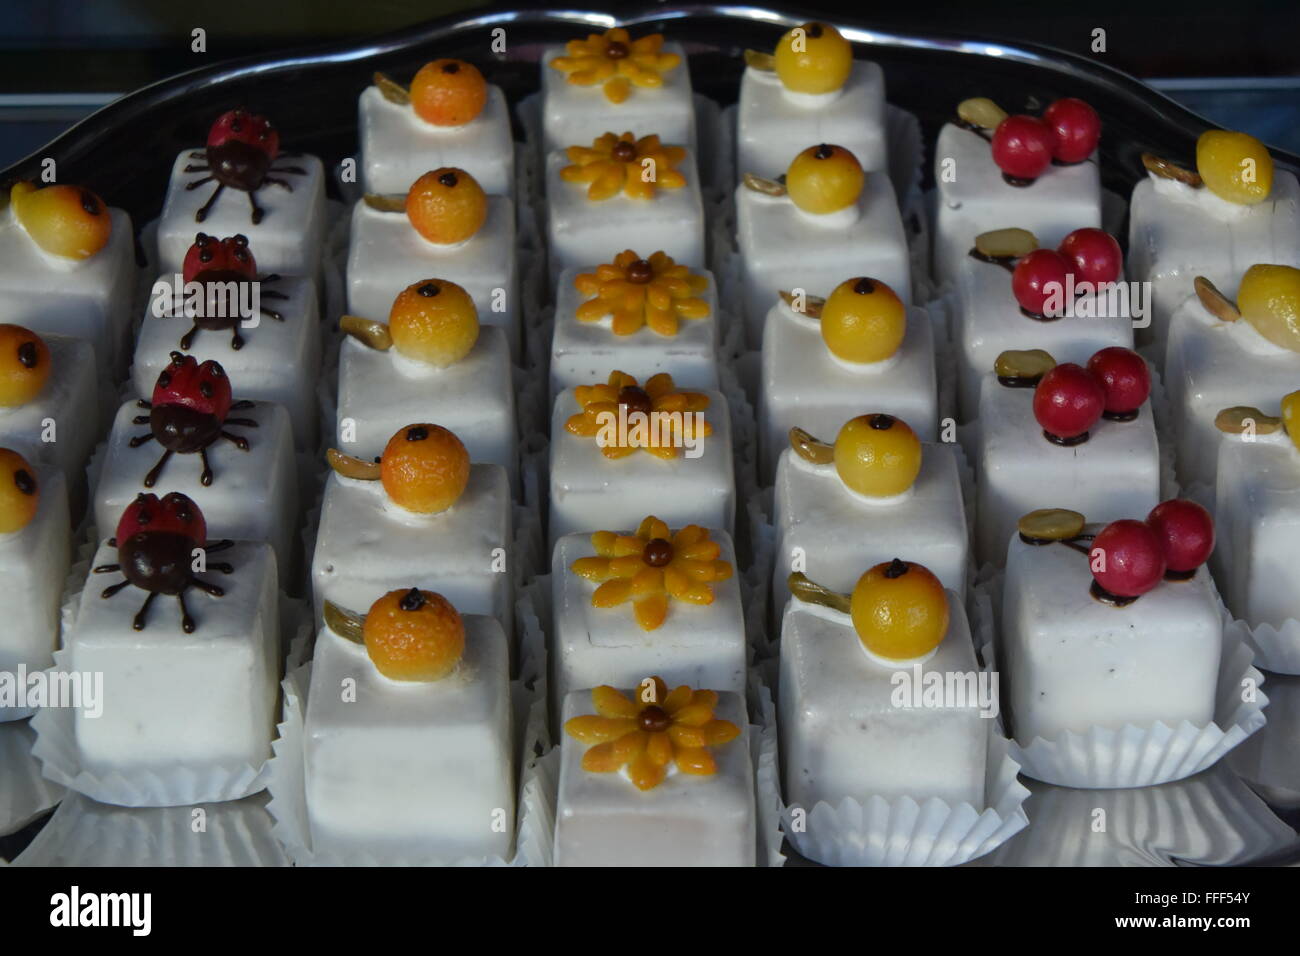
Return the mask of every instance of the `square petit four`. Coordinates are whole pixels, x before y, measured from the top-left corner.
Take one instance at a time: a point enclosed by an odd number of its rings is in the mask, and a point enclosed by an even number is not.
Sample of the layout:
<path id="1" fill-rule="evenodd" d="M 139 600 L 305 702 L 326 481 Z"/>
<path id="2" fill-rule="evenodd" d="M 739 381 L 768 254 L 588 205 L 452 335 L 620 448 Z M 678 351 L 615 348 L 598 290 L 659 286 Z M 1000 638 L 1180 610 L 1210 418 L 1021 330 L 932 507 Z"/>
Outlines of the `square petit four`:
<path id="1" fill-rule="evenodd" d="M 1214 484 L 1221 437 L 1214 420 L 1221 409 L 1241 405 L 1274 407 L 1279 398 L 1300 384 L 1300 331 L 1290 329 L 1284 317 L 1287 301 L 1300 302 L 1300 268 L 1256 264 L 1237 283 L 1240 308 L 1200 276 L 1194 282 L 1184 276 L 1185 288 L 1198 290 L 1185 298 L 1169 322 L 1164 376 L 1172 411 L 1178 473 L 1184 483 Z"/>
<path id="2" fill-rule="evenodd" d="M 89 190 L 72 186 L 48 186 L 38 189 L 31 182 L 13 185 L 7 210 L 0 211 L 0 313 L 6 322 L 23 325 L 38 332 L 79 338 L 91 344 L 100 363 L 115 371 L 121 368 L 129 342 L 136 264 L 132 221 L 123 210 L 109 208 Z"/>
<path id="3" fill-rule="evenodd" d="M 0 447 L 0 568 L 0 605 L 5 611 L 5 625 L 0 634 L 0 673 L 14 674 L 21 665 L 32 671 L 48 668 L 59 642 L 61 602 L 71 562 L 71 531 L 65 481 L 62 471 L 52 466 L 32 464 L 16 450 Z M 0 721 L 5 710 L 0 706 Z"/>
<path id="4" fill-rule="evenodd" d="M 1047 123 L 1027 116 L 1009 117 L 989 100 L 979 99 L 959 104 L 959 123 L 946 123 L 940 130 L 934 152 L 936 184 L 934 258 L 936 281 L 955 281 L 976 236 L 990 230 L 1014 226 L 1033 232 L 1044 247 L 1055 248 L 1073 228 L 1102 226 L 1099 167 L 1092 157 L 1101 132 L 1099 123 L 1068 162 L 1055 162 L 1048 144 L 1053 138 Z M 1003 168 L 996 160 L 991 143 L 1005 136 L 1021 145 L 1012 161 L 1003 154 Z M 992 110 L 991 118 L 970 110 L 970 103 L 986 104 Z M 1083 107 L 1096 121 L 1096 114 L 1078 100 L 1069 101 Z"/>
<path id="5" fill-rule="evenodd" d="M 694 146 L 696 135 L 693 94 L 683 46 L 664 42 L 662 34 L 651 34 L 632 39 L 626 29 L 615 28 L 545 49 L 542 56 L 542 103 L 543 149 L 548 152 L 592 140 L 610 130 L 657 129 L 666 141 Z"/>
<path id="6" fill-rule="evenodd" d="M 1021 245 L 985 246 L 985 241 L 1013 231 L 1003 230 L 977 236 L 970 254 L 957 267 L 953 331 L 958 359 L 959 403 L 962 420 L 969 421 L 977 415 L 980 384 L 1000 352 L 1021 347 L 1029 339 L 1062 362 L 1084 363 L 1097 350 L 1112 346 L 1132 348 L 1134 339 L 1132 314 L 1135 304 L 1129 301 L 1128 284 L 1111 280 L 1102 287 L 1081 276 L 1076 295 L 1070 295 L 1070 276 L 1062 280 L 1055 273 L 1069 265 L 1058 256 L 1044 252 L 1045 261 L 1038 267 L 1036 237 L 1017 229 L 1013 232 L 1023 236 Z M 1055 302 L 1029 290 L 1023 293 L 1033 310 L 1024 307 L 1013 290 L 1013 276 L 1018 270 L 1032 276 L 1036 266 L 1062 286 Z M 1113 252 L 1114 278 L 1121 278 L 1122 254 L 1114 239 L 1099 230 L 1082 229 L 1070 234 L 1100 241 Z M 999 250 L 1014 249 L 1011 255 L 986 255 L 980 247 Z"/>
<path id="7" fill-rule="evenodd" d="M 185 284 L 196 283 L 204 292 L 191 297 L 185 286 L 164 275 L 155 284 L 136 342 L 132 382 L 138 396 L 149 396 L 159 375 L 169 366 L 177 349 L 219 362 L 238 387 L 240 398 L 281 404 L 289 413 L 297 448 L 315 449 L 319 431 L 317 385 L 319 376 L 322 334 L 315 282 L 303 276 L 259 275 L 251 248 L 241 235 L 220 240 L 199 232 L 188 254 L 182 276 Z M 242 297 L 236 308 L 209 291 L 218 286 Z"/>
<path id="8" fill-rule="evenodd" d="M 460 613 L 441 595 L 411 587 L 384 593 L 361 619 L 349 611 L 332 611 L 316 643 L 305 722 L 304 761 L 306 803 L 314 851 L 450 863 L 470 857 L 510 856 L 515 826 L 515 806 L 508 642 L 499 622 L 489 617 Z"/>
<path id="9" fill-rule="evenodd" d="M 185 496 L 174 492 L 161 499 L 142 495 L 124 511 L 116 537 L 99 545 L 71 635 L 66 636 L 70 671 L 102 673 L 104 705 L 98 717 L 77 710 L 75 732 L 82 767 L 95 774 L 174 769 L 178 766 L 243 763 L 258 768 L 270 755 L 278 695 L 280 643 L 275 554 L 267 543 L 208 541 L 201 511 Z M 206 555 L 206 571 L 192 572 L 197 557 Z"/>
<path id="10" fill-rule="evenodd" d="M 200 363 L 188 356 L 164 370 L 148 404 L 131 400 L 120 406 L 105 446 L 93 498 L 96 529 L 105 534 L 136 497 L 155 488 L 184 493 L 203 510 L 212 537 L 267 542 L 274 548 L 283 584 L 295 580 L 298 565 L 299 489 L 291 423 L 284 408 L 269 402 L 231 402 L 230 384 L 215 361 Z M 203 404 L 203 384 L 216 393 L 212 404 Z"/>
<path id="11" fill-rule="evenodd" d="M 74 514 L 80 514 L 84 504 L 86 482 L 85 467 L 93 449 L 102 419 L 97 380 L 97 357 L 88 342 L 53 334 L 45 337 L 18 325 L 0 325 L 0 444 L 25 446 L 38 458 L 56 465 L 64 474 Z"/>
<path id="12" fill-rule="evenodd" d="M 312 583 L 318 617 L 326 600 L 351 608 L 365 607 L 368 596 L 404 585 L 435 588 L 467 613 L 491 615 L 511 629 L 513 567 L 510 488 L 505 470 L 500 465 L 470 464 L 470 456 L 455 434 L 436 425 L 408 425 L 397 432 L 383 450 L 380 464 L 330 453 L 333 471 L 326 483 L 312 568 Z"/>
<path id="13" fill-rule="evenodd" d="M 856 158 L 842 147 L 822 145 L 805 148 L 791 163 L 784 185 L 748 175 L 735 192 L 738 249 L 742 260 L 747 338 L 754 348 L 762 342 L 764 320 L 780 293 L 826 294 L 849 276 L 869 276 L 889 286 L 905 304 L 911 301 L 910 262 L 906 239 L 893 187 L 884 171 L 863 174 Z"/>
<path id="14" fill-rule="evenodd" d="M 997 707 L 996 700 L 980 700 L 980 671 L 963 606 L 922 565 L 897 559 L 867 571 L 849 595 L 827 591 L 805 579 L 794 585 L 798 599 L 787 605 L 782 624 L 778 705 L 785 803 L 809 811 L 822 800 L 834 806 L 847 797 L 865 803 L 874 795 L 890 801 L 907 795 L 920 802 L 935 796 L 953 806 L 964 802 L 983 809 L 987 745 Z M 927 703 L 921 689 L 936 681 L 952 686 L 954 693 L 935 703 Z M 879 620 L 895 622 L 888 627 L 873 623 Z"/>
<path id="15" fill-rule="evenodd" d="M 280 151 L 279 133 L 267 119 L 236 109 L 219 116 L 210 129 L 204 149 L 184 149 L 175 160 L 157 231 L 158 263 L 161 273 L 180 273 L 197 229 L 203 228 L 218 236 L 246 235 L 257 254 L 259 264 L 266 272 L 315 277 L 319 270 L 326 225 L 325 172 L 319 157 Z"/>
<path id="16" fill-rule="evenodd" d="M 841 282 L 824 303 L 819 301 L 791 302 L 776 300 L 763 324 L 762 373 L 758 412 L 763 475 L 772 476 L 792 426 L 800 426 L 817 435 L 834 435 L 845 421 L 867 409 L 905 419 L 926 442 L 937 439 L 938 419 L 933 325 L 923 309 L 906 307 L 890 288 L 875 280 L 860 278 Z"/>
<path id="17" fill-rule="evenodd" d="M 1236 295 L 1237 284 L 1251 264 L 1262 263 L 1300 266 L 1300 184 L 1293 173 L 1276 168 L 1265 147 L 1247 134 L 1213 130 L 1202 135 L 1196 148 L 1196 173 L 1145 153 L 1143 159 L 1149 174 L 1135 185 L 1131 198 L 1129 228 L 1129 271 L 1135 279 L 1152 283 L 1153 313 L 1151 335 L 1157 342 L 1164 339 L 1171 315 L 1186 298 L 1192 277 L 1202 275 L 1231 297 Z M 1250 182 L 1244 181 L 1247 168 L 1252 171 Z"/>
<path id="18" fill-rule="evenodd" d="M 346 275 L 348 312 L 374 321 L 387 318 L 395 296 L 408 286 L 434 278 L 454 280 L 472 297 L 481 323 L 502 327 L 514 355 L 519 351 L 522 304 L 519 300 L 514 203 L 508 196 L 487 196 L 473 176 L 461 169 L 443 168 L 423 175 L 411 186 L 406 199 L 369 196 L 355 205 L 352 215 Z"/>
<path id="19" fill-rule="evenodd" d="M 660 373 L 639 386 L 634 378 L 616 370 L 608 383 L 564 390 L 555 402 L 551 425 L 549 531 L 552 544 L 567 533 L 624 527 L 635 512 L 652 512 L 676 528 L 693 523 L 730 532 L 734 529 L 735 487 L 730 420 L 726 399 L 719 392 L 678 391 L 670 375 Z"/>
<path id="20" fill-rule="evenodd" d="M 922 443 L 904 421 L 880 414 L 855 417 L 838 429 L 834 445 L 823 444 L 801 430 L 779 458 L 774 491 L 774 522 L 776 533 L 776 556 L 772 586 L 773 611 L 778 623 L 789 596 L 787 577 L 797 570 L 838 591 L 852 590 L 861 569 L 906 553 L 932 571 L 946 588 L 961 597 L 965 595 L 969 560 L 968 529 L 955 449 L 945 444 Z"/>
<path id="21" fill-rule="evenodd" d="M 484 190 L 491 195 L 514 195 L 514 144 L 507 101 L 500 87 L 487 84 L 479 70 L 465 61 L 440 58 L 426 64 L 415 75 L 408 89 L 379 73 L 359 98 L 359 131 L 363 187 L 369 193 L 401 193 L 424 172 L 442 167 L 472 168 Z"/>
<path id="22" fill-rule="evenodd" d="M 1280 629 L 1288 619 L 1300 620 L 1300 590 L 1294 585 L 1296 543 L 1300 538 L 1300 454 L 1294 442 L 1300 427 L 1284 411 L 1300 407 L 1300 393 L 1292 392 L 1281 401 L 1284 412 L 1282 421 L 1257 409 L 1241 407 L 1226 410 L 1217 423 L 1228 432 L 1218 444 L 1215 517 L 1219 540 L 1214 556 L 1215 581 L 1221 586 L 1225 602 L 1236 617 L 1254 626 L 1265 624 Z M 1253 432 L 1245 431 L 1243 418 L 1254 419 Z"/>
<path id="23" fill-rule="evenodd" d="M 552 342 L 550 379 L 552 400 L 564 389 L 589 383 L 610 367 L 642 369 L 645 374 L 669 373 L 682 388 L 718 390 L 717 348 L 720 339 L 717 289 L 712 274 L 702 270 L 693 272 L 660 251 L 644 259 L 630 249 L 613 256 L 613 261 L 583 269 L 566 269 L 559 278 Z"/>
<path id="24" fill-rule="evenodd" d="M 565 732 L 562 736 L 554 850 L 555 865 L 613 867 L 754 866 L 756 855 L 756 817 L 753 773 L 744 700 L 738 693 L 697 690 L 655 677 L 622 692 L 608 685 L 567 694 L 562 707 Z M 639 731 L 645 743 L 623 745 L 623 737 Z"/>
<path id="25" fill-rule="evenodd" d="M 885 127 L 885 83 L 883 71 L 875 62 L 854 60 L 852 45 L 831 25 L 813 22 L 788 31 L 778 42 L 772 55 L 746 51 L 746 68 L 741 79 L 737 120 L 737 168 L 772 180 L 784 174 L 797 152 L 810 143 L 833 142 L 854 153 L 866 171 L 887 169 L 888 157 Z"/>
<path id="26" fill-rule="evenodd" d="M 1073 364 L 1055 365 L 1047 352 L 1003 352 L 997 374 L 986 375 L 981 387 L 978 416 L 969 450 L 976 477 L 976 560 L 1001 567 L 1019 515 L 1035 509 L 1056 506 L 1077 510 L 1100 522 L 1146 513 L 1159 502 L 1161 466 L 1151 407 L 1146 395 L 1150 385 L 1136 388 L 1129 399 L 1139 404 L 1121 411 L 1107 411 L 1107 387 L 1092 369 Z M 1147 368 L 1132 350 L 1120 350 L 1143 370 Z"/>
<path id="27" fill-rule="evenodd" d="M 340 324 L 348 334 L 340 350 L 336 440 L 341 450 L 364 460 L 377 457 L 394 433 L 410 422 L 433 420 L 462 438 L 473 460 L 504 466 L 514 487 L 517 477 L 516 424 L 510 349 L 504 328 L 479 325 L 476 307 L 466 290 L 445 280 L 425 280 L 399 293 L 386 324 L 345 315 Z"/>
<path id="28" fill-rule="evenodd" d="M 634 683 L 645 673 L 661 674 L 670 684 L 685 683 L 744 694 L 747 657 L 741 598 L 733 546 L 727 533 L 691 525 L 673 531 L 660 519 L 648 516 L 634 533 L 608 531 L 564 535 L 555 546 L 552 565 L 554 682 L 558 697 L 598 684 L 602 673 L 619 685 Z"/>
<path id="29" fill-rule="evenodd" d="M 1004 583 L 999 656 L 1004 682 L 1003 701 L 1016 739 L 1026 747 L 1036 737 L 1054 741 L 1065 731 L 1083 735 L 1093 726 L 1118 729 L 1129 723 L 1142 728 L 1158 721 L 1173 729 L 1183 721 L 1202 727 L 1213 719 L 1222 630 L 1218 600 L 1207 568 L 1201 567 L 1175 581 L 1149 576 L 1148 569 L 1163 573 L 1162 540 L 1148 524 L 1129 518 L 1108 525 L 1086 524 L 1082 513 L 1054 510 L 1031 515 L 1012 527 Z M 1137 554 L 1139 549 L 1158 552 L 1150 563 Z M 1138 567 L 1146 579 L 1139 581 L 1124 568 Z"/>
<path id="30" fill-rule="evenodd" d="M 659 134 L 605 133 L 590 139 L 547 154 L 545 176 L 550 277 L 553 287 L 563 269 L 585 269 L 606 260 L 611 249 L 622 248 L 632 236 L 641 246 L 660 250 L 691 269 L 705 267 L 704 214 L 694 151 L 680 145 L 665 145 Z"/>

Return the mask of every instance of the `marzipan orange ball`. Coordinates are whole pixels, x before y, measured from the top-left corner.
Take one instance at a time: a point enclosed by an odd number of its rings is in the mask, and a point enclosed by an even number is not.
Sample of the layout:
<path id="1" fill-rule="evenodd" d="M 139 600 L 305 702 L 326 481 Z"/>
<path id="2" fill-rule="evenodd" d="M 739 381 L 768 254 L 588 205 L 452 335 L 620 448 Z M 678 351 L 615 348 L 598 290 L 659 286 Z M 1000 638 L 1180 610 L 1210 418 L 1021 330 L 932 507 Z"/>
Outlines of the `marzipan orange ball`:
<path id="1" fill-rule="evenodd" d="M 10 324 L 0 324 L 0 407 L 14 407 L 24 405 L 32 400 L 40 393 L 49 377 L 52 366 L 49 349 L 39 335 L 21 326 Z"/>
<path id="2" fill-rule="evenodd" d="M 442 279 L 428 279 L 410 285 L 397 296 L 390 312 L 388 326 L 394 345 L 402 355 L 439 367 L 452 365 L 467 356 L 477 341 L 480 327 L 476 308 L 470 295 L 457 284 Z"/>
<path id="3" fill-rule="evenodd" d="M 6 448 L 0 448 L 0 534 L 15 532 L 27 526 L 35 515 L 39 505 L 40 492 L 35 471 L 21 454 Z"/>
<path id="4" fill-rule="evenodd" d="M 88 258 L 103 249 L 109 241 L 112 229 L 112 219 L 108 208 L 100 198 L 88 189 L 70 185 L 51 185 L 38 189 L 32 182 L 18 182 L 11 189 L 10 200 L 19 223 L 40 248 L 54 256 L 78 260 Z"/>
<path id="5" fill-rule="evenodd" d="M 478 117 L 486 104 L 488 90 L 486 82 L 480 71 L 470 63 L 454 59 L 438 59 L 427 64 L 417 72 L 411 84 L 410 93 L 412 107 L 420 118 L 435 126 L 448 127 L 463 126 Z"/>
<path id="6" fill-rule="evenodd" d="M 487 196 L 472 175 L 460 169 L 446 167 L 423 174 L 409 189 L 405 203 L 405 210 L 412 225 L 421 236 L 430 242 L 438 244 L 453 244 L 465 241 L 475 235 L 486 221 L 488 206 Z"/>
<path id="7" fill-rule="evenodd" d="M 922 565 L 896 559 L 877 565 L 861 576 L 851 595 L 851 619 L 860 640 L 873 655 L 888 660 L 909 660 L 924 656 L 937 647 L 945 637 L 949 623 L 949 608 L 943 587 L 935 575 Z"/>
<path id="8" fill-rule="evenodd" d="M 380 461 L 381 482 L 391 501 L 410 511 L 423 514 L 439 513 L 451 507 L 462 495 L 468 483 L 470 470 L 469 454 L 457 436 L 448 429 L 432 424 L 412 424 L 398 431 L 386 445 Z"/>
<path id="9" fill-rule="evenodd" d="M 391 591 L 376 601 L 366 615 L 362 632 L 367 653 L 379 672 L 392 680 L 427 682 L 439 680 L 451 673 L 464 655 L 465 633 L 462 617 L 448 600 L 438 593 L 412 588 Z"/>

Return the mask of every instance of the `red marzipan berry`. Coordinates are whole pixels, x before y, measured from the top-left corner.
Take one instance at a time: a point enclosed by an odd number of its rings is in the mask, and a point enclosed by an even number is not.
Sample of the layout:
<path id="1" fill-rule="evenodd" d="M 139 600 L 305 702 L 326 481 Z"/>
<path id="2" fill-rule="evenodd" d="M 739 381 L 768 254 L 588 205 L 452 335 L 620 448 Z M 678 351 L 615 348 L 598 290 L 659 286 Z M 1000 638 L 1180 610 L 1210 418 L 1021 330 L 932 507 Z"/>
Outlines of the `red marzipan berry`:
<path id="1" fill-rule="evenodd" d="M 1088 361 L 1087 368 L 1102 384 L 1105 392 L 1105 411 L 1114 414 L 1126 414 L 1137 410 L 1150 394 L 1151 382 L 1149 369 L 1144 359 L 1131 349 L 1115 346 L 1097 351 Z"/>
<path id="2" fill-rule="evenodd" d="M 1052 133 L 1052 154 L 1055 159 L 1067 163 L 1083 162 L 1089 158 L 1099 143 L 1101 132 L 1101 121 L 1095 110 L 1085 101 L 1075 98 L 1065 98 L 1053 102 L 1044 113 L 1042 119 Z"/>
<path id="3" fill-rule="evenodd" d="M 1075 230 L 1066 236 L 1058 248 L 1058 252 L 1068 261 L 1077 282 L 1087 281 L 1095 285 L 1117 281 L 1122 276 L 1123 255 L 1119 244 L 1113 236 L 1101 229 L 1089 227 Z"/>
<path id="4" fill-rule="evenodd" d="M 1082 435 L 1095 425 L 1104 410 L 1105 393 L 1101 382 L 1084 367 L 1071 363 L 1065 363 L 1054 367 L 1045 374 L 1036 386 L 1033 398 L 1033 410 L 1036 420 L 1047 433 L 1062 439 L 1071 439 Z"/>
<path id="5" fill-rule="evenodd" d="M 223 114 L 211 125 L 206 144 L 209 148 L 220 146 L 232 140 L 237 140 L 264 153 L 270 160 L 274 160 L 279 152 L 279 133 L 265 117 L 252 114 L 243 109 L 234 109 Z"/>
<path id="6" fill-rule="evenodd" d="M 1156 506 L 1146 520 L 1161 542 L 1167 567 L 1170 571 L 1181 572 L 1193 571 L 1207 561 L 1215 545 L 1214 521 L 1206 508 L 1195 502 L 1185 499 L 1171 499 Z"/>
<path id="7" fill-rule="evenodd" d="M 995 130 L 991 141 L 992 157 L 996 165 L 1007 175 L 1017 179 L 1032 180 L 1042 175 L 1051 163 L 1053 135 L 1047 125 L 1037 118 L 1025 115 L 1012 115 L 1003 120 Z"/>
<path id="8" fill-rule="evenodd" d="M 200 232 L 187 252 L 183 264 L 183 278 L 186 283 L 193 281 L 201 274 L 207 272 L 233 272 L 249 279 L 256 279 L 257 272 L 255 259 L 249 249 L 247 237 L 240 235 L 219 239 Z"/>
<path id="9" fill-rule="evenodd" d="M 212 359 L 199 364 L 194 357 L 173 352 L 170 365 L 160 373 L 152 395 L 152 406 L 181 405 L 224 421 L 232 404 L 232 388 L 222 366 Z"/>
<path id="10" fill-rule="evenodd" d="M 1065 298 L 1066 284 L 1070 270 L 1068 261 L 1058 252 L 1048 249 L 1038 249 L 1019 259 L 1013 271 L 1011 281 L 1013 294 L 1021 307 L 1027 312 L 1037 315 L 1046 315 L 1048 298 L 1054 294 L 1061 307 L 1052 311 L 1059 312 L 1066 306 Z"/>
<path id="11" fill-rule="evenodd" d="M 124 509 L 116 530 L 116 540 L 119 545 L 136 533 L 160 532 L 181 534 L 201 545 L 208 540 L 205 519 L 199 507 L 186 495 L 173 491 L 160 500 L 155 494 L 139 494 L 133 502 Z"/>
<path id="12" fill-rule="evenodd" d="M 1099 586 L 1111 594 L 1123 597 L 1137 597 L 1150 591 L 1160 583 L 1166 571 L 1166 563 L 1160 538 L 1146 523 L 1133 519 L 1120 519 L 1109 524 L 1094 538 L 1089 558 L 1093 576 Z"/>

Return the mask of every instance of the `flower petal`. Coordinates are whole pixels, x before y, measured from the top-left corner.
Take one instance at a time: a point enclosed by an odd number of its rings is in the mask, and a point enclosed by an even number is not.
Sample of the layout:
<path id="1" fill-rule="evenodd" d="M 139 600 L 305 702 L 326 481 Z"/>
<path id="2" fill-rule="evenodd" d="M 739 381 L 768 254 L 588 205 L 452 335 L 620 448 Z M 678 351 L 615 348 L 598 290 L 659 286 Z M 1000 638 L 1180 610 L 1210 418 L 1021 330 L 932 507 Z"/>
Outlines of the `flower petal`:
<path id="1" fill-rule="evenodd" d="M 612 579 L 604 582 L 593 592 L 591 602 L 593 607 L 606 608 L 616 606 L 627 601 L 632 597 L 630 581 L 623 579 Z"/>
<path id="2" fill-rule="evenodd" d="M 619 690 L 608 685 L 600 685 L 592 690 L 592 701 L 597 713 L 606 717 L 619 717 L 632 718 L 636 717 L 639 711 L 638 705 Z"/>
<path id="3" fill-rule="evenodd" d="M 574 717 L 565 723 L 564 730 L 571 736 L 584 743 L 596 744 L 614 740 L 638 729 L 637 721 L 630 717 L 607 717 L 593 714 Z"/>
<path id="4" fill-rule="evenodd" d="M 717 772 L 716 760 L 707 748 L 700 748 L 679 748 L 675 753 L 677 767 L 682 773 L 694 775 L 711 775 Z"/>
<path id="5" fill-rule="evenodd" d="M 661 626 L 666 618 L 668 607 L 668 596 L 664 593 L 658 593 L 637 600 L 634 604 L 635 615 L 639 624 L 643 630 L 648 631 L 654 630 Z"/>

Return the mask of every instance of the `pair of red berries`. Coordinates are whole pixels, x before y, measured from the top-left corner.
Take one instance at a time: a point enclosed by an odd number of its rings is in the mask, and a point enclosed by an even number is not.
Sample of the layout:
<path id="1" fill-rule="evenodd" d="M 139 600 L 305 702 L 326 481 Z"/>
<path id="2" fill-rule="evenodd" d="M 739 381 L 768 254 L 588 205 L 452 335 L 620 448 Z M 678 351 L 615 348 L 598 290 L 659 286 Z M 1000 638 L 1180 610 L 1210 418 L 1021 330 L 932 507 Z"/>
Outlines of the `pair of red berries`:
<path id="1" fill-rule="evenodd" d="M 1065 98 L 1053 102 L 1040 118 L 1022 114 L 1008 116 L 999 123 L 992 136 L 992 158 L 1005 175 L 1019 181 L 1031 181 L 1042 175 L 1054 159 L 1065 164 L 1079 163 L 1088 159 L 1099 144 L 1101 129 L 1100 118 L 1094 109 L 1078 98 Z"/>
<path id="2" fill-rule="evenodd" d="M 1215 542 L 1214 520 L 1203 506 L 1187 499 L 1171 499 L 1156 506 L 1144 521 L 1122 519 L 1109 523 L 1094 539 L 1089 558 L 1094 580 L 1106 592 L 1121 597 L 1136 597 L 1151 591 L 1171 572 L 1180 577 L 1189 576 L 1208 559 Z"/>
<path id="3" fill-rule="evenodd" d="M 1075 291 L 1094 291 L 1100 286 L 1117 280 L 1122 276 L 1123 254 L 1117 240 L 1103 229 L 1088 227 L 1075 230 L 1065 237 L 1057 249 L 1036 249 L 1018 260 L 1012 274 L 1012 291 L 1022 309 L 1038 317 L 1048 314 L 1049 300 L 1055 295 L 1063 310 L 1066 304 L 1064 296 L 1071 275 L 1074 279 Z"/>
<path id="4" fill-rule="evenodd" d="M 1089 360 L 1086 367 L 1071 363 L 1057 365 L 1048 371 L 1036 385 L 1033 400 L 1033 414 L 1048 437 L 1068 443 L 1081 439 L 1104 414 L 1121 420 L 1131 417 L 1149 396 L 1151 386 L 1150 373 L 1145 361 L 1131 349 L 1115 346 L 1099 350 Z"/>

